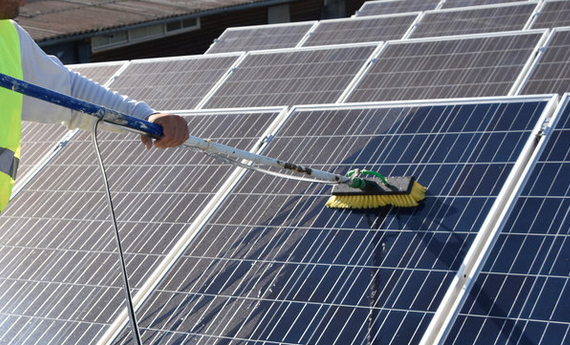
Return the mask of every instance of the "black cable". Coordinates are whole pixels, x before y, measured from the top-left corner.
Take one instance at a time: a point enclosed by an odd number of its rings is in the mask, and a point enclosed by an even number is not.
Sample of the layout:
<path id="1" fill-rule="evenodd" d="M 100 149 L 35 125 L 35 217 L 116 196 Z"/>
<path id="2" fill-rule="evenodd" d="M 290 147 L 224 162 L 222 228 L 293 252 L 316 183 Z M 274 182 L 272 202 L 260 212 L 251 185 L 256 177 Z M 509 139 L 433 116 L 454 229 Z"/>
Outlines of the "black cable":
<path id="1" fill-rule="evenodd" d="M 107 196 L 110 212 L 114 227 L 117 246 L 120 258 L 120 266 L 122 270 L 126 300 L 126 305 L 129 316 L 131 327 L 131 331 L 133 340 L 136 345 L 142 345 L 142 343 L 139 330 L 130 290 L 125 262 L 122 248 L 119 231 L 117 223 L 113 204 L 108 181 L 97 140 L 97 131 L 98 125 L 101 119 L 98 119 L 94 124 L 92 134 L 92 139 L 98 159 Z"/>

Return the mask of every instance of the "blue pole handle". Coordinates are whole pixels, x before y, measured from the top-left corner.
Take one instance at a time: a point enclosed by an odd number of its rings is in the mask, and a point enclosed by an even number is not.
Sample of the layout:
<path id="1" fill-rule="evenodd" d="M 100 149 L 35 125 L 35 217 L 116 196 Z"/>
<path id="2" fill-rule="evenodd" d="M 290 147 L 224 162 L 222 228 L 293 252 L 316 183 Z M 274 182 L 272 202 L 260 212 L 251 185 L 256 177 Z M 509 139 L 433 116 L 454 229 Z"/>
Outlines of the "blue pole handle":
<path id="1" fill-rule="evenodd" d="M 22 94 L 70 109 L 88 114 L 99 118 L 106 122 L 143 132 L 152 137 L 157 139 L 163 136 L 162 126 L 145 120 L 133 117 L 99 105 L 72 97 L 22 80 L 0 73 L 0 86 Z"/>

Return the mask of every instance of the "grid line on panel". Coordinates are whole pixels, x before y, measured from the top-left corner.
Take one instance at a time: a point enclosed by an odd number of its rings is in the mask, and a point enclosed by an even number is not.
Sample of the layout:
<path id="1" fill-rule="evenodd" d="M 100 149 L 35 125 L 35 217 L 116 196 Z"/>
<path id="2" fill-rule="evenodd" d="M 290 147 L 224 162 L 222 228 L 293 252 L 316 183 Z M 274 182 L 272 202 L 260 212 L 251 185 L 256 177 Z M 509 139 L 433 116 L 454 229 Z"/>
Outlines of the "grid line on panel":
<path id="1" fill-rule="evenodd" d="M 355 344 L 371 339 L 388 343 L 413 343 L 419 340 L 479 227 L 483 222 L 509 171 L 526 141 L 518 138 L 528 138 L 544 107 L 544 102 L 521 102 L 413 106 L 345 107 L 296 109 L 271 142 L 265 154 L 320 168 L 342 170 L 361 165 L 392 175 L 412 174 L 429 186 L 428 199 L 420 209 L 362 212 L 332 211 L 322 206 L 330 188 L 255 173 L 247 174 L 204 228 L 140 311 L 143 337 L 158 334 L 173 341 L 181 333 L 205 339 L 239 339 L 245 342 Z M 509 138 L 509 147 L 497 151 L 496 146 L 505 137 Z M 495 182 L 488 186 L 478 176 Z M 451 143 L 462 146 L 448 152 Z"/>
<path id="2" fill-rule="evenodd" d="M 516 200 L 486 263 L 450 332 L 446 344 L 469 342 L 475 344 L 518 342 L 541 344 L 566 343 L 570 332 L 570 319 L 567 312 L 570 302 L 570 271 L 568 251 L 570 247 L 568 196 L 570 189 L 562 171 L 568 167 L 566 140 L 560 138 L 567 136 L 567 126 L 570 110 L 566 95 L 561 102 L 558 114 L 553 117 L 555 124 L 539 148 L 537 157 L 528 173 L 527 181 L 520 195 Z"/>
<path id="3" fill-rule="evenodd" d="M 423 16 L 411 34 L 409 38 L 433 37 L 438 36 L 461 35 L 489 32 L 514 31 L 523 29 L 538 5 L 537 3 L 526 2 L 513 5 L 489 6 L 484 7 L 441 11 L 441 10 L 425 12 Z"/>
<path id="4" fill-rule="evenodd" d="M 330 103 L 335 102 L 365 64 L 378 46 L 373 44 L 363 44 L 354 46 L 342 46 L 313 49 L 300 49 L 276 51 L 269 51 L 249 54 L 205 103 L 204 108 L 256 107 L 261 106 L 289 106 L 297 104 L 307 104 Z"/>
<path id="5" fill-rule="evenodd" d="M 239 59 L 240 53 L 233 54 L 215 54 L 204 56 L 192 56 L 179 58 L 132 61 L 126 70 L 112 84 L 113 89 L 122 94 L 128 95 L 132 99 L 143 101 L 154 109 L 169 110 L 194 109 L 221 78 L 228 72 L 230 67 Z"/>
<path id="6" fill-rule="evenodd" d="M 304 22 L 300 23 L 275 25 L 264 25 L 240 28 L 234 28 L 226 29 L 208 50 L 205 54 L 232 52 L 274 49 L 293 48 L 300 42 L 313 26 L 315 22 Z"/>
<path id="7" fill-rule="evenodd" d="M 568 80 L 570 80 L 570 69 L 568 49 L 570 42 L 570 28 L 556 29 L 552 32 L 549 40 L 532 70 L 528 78 L 522 86 L 521 94 L 555 93 L 562 94 L 570 90 L 568 87 Z"/>
<path id="8" fill-rule="evenodd" d="M 417 12 L 404 15 L 380 16 L 334 20 L 322 20 L 310 34 L 308 38 L 301 46 L 313 46 L 339 44 L 366 42 L 384 41 L 403 38 L 418 16 Z"/>
<path id="9" fill-rule="evenodd" d="M 520 74 L 524 71 L 544 34 L 543 30 L 538 32 L 508 33 L 488 36 L 456 37 L 438 40 L 414 40 L 388 43 L 370 68 L 363 76 L 345 102 L 385 101 L 390 100 L 423 99 L 475 97 L 507 95 L 517 83 Z"/>

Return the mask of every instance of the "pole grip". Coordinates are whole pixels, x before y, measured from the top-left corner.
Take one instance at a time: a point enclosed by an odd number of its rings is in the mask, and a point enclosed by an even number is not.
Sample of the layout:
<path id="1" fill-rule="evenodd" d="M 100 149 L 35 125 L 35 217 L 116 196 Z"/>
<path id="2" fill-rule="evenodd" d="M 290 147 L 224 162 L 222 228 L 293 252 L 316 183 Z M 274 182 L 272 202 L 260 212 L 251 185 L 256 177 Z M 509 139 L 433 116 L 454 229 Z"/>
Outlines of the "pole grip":
<path id="1" fill-rule="evenodd" d="M 73 110 L 97 117 L 106 122 L 140 131 L 152 137 L 157 139 L 163 136 L 162 126 L 145 120 L 133 117 L 105 107 L 86 101 L 75 98 L 56 91 L 52 90 L 0 73 L 0 86 L 19 93 Z"/>

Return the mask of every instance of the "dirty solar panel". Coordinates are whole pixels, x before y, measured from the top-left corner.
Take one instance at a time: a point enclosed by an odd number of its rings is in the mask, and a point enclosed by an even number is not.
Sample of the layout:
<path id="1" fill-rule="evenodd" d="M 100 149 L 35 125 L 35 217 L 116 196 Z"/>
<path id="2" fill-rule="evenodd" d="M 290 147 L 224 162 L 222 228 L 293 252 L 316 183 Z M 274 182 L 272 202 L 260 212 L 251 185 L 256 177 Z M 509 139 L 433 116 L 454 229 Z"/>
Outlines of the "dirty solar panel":
<path id="1" fill-rule="evenodd" d="M 564 0 L 562 1 L 546 1 L 544 5 L 541 9 L 535 22 L 532 26 L 534 28 L 549 28 L 566 26 L 570 26 L 570 2 Z"/>
<path id="2" fill-rule="evenodd" d="M 222 108 L 268 106 L 283 106 L 299 104 L 331 103 L 336 101 L 366 62 L 376 47 L 375 45 L 359 45 L 361 46 L 311 49 L 298 49 L 287 51 L 276 51 L 254 52 L 247 56 L 205 104 L 204 108 Z"/>
<path id="3" fill-rule="evenodd" d="M 444 0 L 441 6 L 441 9 L 476 6 L 489 5 L 502 3 L 523 2 L 525 0 Z"/>
<path id="4" fill-rule="evenodd" d="M 409 30 L 412 24 L 417 17 L 417 13 L 416 14 L 403 15 L 381 16 L 321 21 L 316 28 L 311 34 L 303 46 L 312 46 L 338 44 L 366 42 L 383 41 L 403 38 L 404 34 Z"/>
<path id="5" fill-rule="evenodd" d="M 557 125 L 529 176 L 527 183 L 518 199 L 491 253 L 447 339 L 447 344 L 570 344 L 570 185 L 567 177 L 570 170 L 570 159 L 568 148 L 570 137 L 570 108 L 566 102 Z"/>
<path id="6" fill-rule="evenodd" d="M 517 3 L 516 5 L 496 6 L 472 9 L 462 9 L 443 11 L 434 11 L 426 12 L 417 26 L 410 36 L 411 38 L 430 37 L 452 35 L 460 35 L 490 32 L 510 31 L 521 30 L 525 27 L 538 3 Z"/>
<path id="7" fill-rule="evenodd" d="M 47 153 L 52 150 L 54 146 L 69 130 L 60 124 L 45 124 L 29 122 L 22 122 L 21 158 L 18 170 L 18 176 L 22 176 L 42 158 Z M 105 84 L 119 69 L 123 63 L 105 63 L 107 64 L 76 65 L 71 67 L 74 71 L 78 72 L 84 76 L 101 84 Z"/>
<path id="8" fill-rule="evenodd" d="M 422 105 L 403 107 L 389 105 L 360 108 L 341 107 L 297 109 L 270 143 L 266 155 L 329 171 L 345 173 L 352 168 L 368 168 L 390 175 L 415 175 L 428 189 L 427 198 L 419 208 L 405 209 L 388 208 L 364 211 L 327 210 L 324 205 L 331 190 L 330 186 L 289 180 L 259 173 L 250 173 L 240 182 L 139 311 L 143 342 L 149 344 L 212 343 L 271 344 L 416 344 L 421 337 L 479 228 L 484 220 L 546 103 L 516 101 L 495 103 Z M 126 335 L 113 344 L 126 344 L 129 340 Z"/>
<path id="9" fill-rule="evenodd" d="M 133 99 L 143 101 L 156 110 L 170 110 L 193 109 L 221 78 L 238 58 L 240 54 L 221 54 L 219 55 L 195 56 L 159 60 L 155 59 L 149 60 L 133 61 L 129 66 L 111 86 L 112 89 Z"/>
<path id="10" fill-rule="evenodd" d="M 484 37 L 480 35 L 473 37 L 432 40 L 417 40 L 394 42 L 389 42 L 359 83 L 348 99 L 349 102 L 468 97 L 508 95 L 525 65 L 532 56 L 543 33 L 534 31 L 521 33 L 499 34 Z"/>
<path id="11" fill-rule="evenodd" d="M 95 344 L 124 307 L 124 294 L 115 241 L 101 179 L 89 134 L 84 132 L 78 134 L 53 161 L 10 203 L 0 219 L 0 343 L 21 344 Z M 120 229 L 131 286 L 136 291 L 146 280 L 177 240 L 232 172 L 233 167 L 191 150 L 181 149 L 147 151 L 140 143 L 139 135 L 101 133 L 99 137 Z M 250 149 L 278 113 L 251 112 L 245 111 L 240 114 L 211 114 L 187 117 L 192 133 L 244 149 Z"/>
<path id="12" fill-rule="evenodd" d="M 379 1 L 371 1 L 365 2 L 361 8 L 357 11 L 356 15 L 357 17 L 377 15 L 412 12 L 418 12 L 436 9 L 441 0 L 381 0 Z"/>
<path id="13" fill-rule="evenodd" d="M 550 93 L 557 93 L 561 94 L 570 91 L 570 29 L 556 29 L 551 39 L 548 43 L 542 55 L 533 69 L 528 80 L 525 83 L 521 93 L 524 94 Z"/>
<path id="14" fill-rule="evenodd" d="M 215 53 L 246 51 L 285 48 L 292 48 L 297 46 L 297 45 L 309 31 L 315 22 L 304 22 L 300 23 L 281 25 L 267 25 L 251 27 L 237 28 L 228 28 L 224 32 L 207 51 L 208 54 Z"/>

